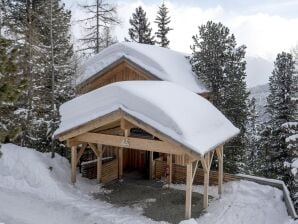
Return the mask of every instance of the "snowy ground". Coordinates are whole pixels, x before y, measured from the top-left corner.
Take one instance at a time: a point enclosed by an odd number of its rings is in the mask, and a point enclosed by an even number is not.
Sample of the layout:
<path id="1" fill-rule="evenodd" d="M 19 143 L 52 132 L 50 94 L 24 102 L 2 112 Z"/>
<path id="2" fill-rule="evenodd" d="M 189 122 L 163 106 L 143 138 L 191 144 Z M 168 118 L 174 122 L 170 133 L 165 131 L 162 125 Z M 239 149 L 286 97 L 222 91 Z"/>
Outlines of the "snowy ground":
<path id="1" fill-rule="evenodd" d="M 142 210 L 125 207 L 116 208 L 109 204 L 102 201 L 93 199 L 90 193 L 99 192 L 102 190 L 94 181 L 78 178 L 78 182 L 75 187 L 69 184 L 69 164 L 65 159 L 58 156 L 54 159 L 50 159 L 50 154 L 42 154 L 30 149 L 18 147 L 12 144 L 2 145 L 1 151 L 4 153 L 0 159 L 0 223 L 11 224 L 30 224 L 41 223 L 48 224 L 61 223 L 65 224 L 128 223 L 156 223 L 141 214 Z M 216 193 L 216 188 L 211 188 L 210 192 L 215 198 L 210 204 L 206 214 L 197 220 L 184 221 L 190 223 L 202 223 L 206 224 L 221 223 L 228 224 L 232 223 L 255 224 L 298 224 L 298 221 L 295 222 L 288 217 L 284 203 L 282 201 L 282 192 L 274 188 L 260 185 L 246 181 L 232 182 L 224 185 L 225 190 L 222 199 L 218 200 Z M 194 191 L 201 192 L 201 186 L 195 186 Z M 183 188 L 186 186 L 180 185 L 175 185 L 174 188 Z"/>

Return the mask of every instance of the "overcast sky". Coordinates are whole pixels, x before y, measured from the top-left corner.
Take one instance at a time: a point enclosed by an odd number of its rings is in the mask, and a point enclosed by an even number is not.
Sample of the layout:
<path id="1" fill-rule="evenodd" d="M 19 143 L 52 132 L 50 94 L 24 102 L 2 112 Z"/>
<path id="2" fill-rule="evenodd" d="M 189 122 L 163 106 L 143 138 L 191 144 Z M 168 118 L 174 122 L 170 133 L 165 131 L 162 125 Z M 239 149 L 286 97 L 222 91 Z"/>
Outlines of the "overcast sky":
<path id="1" fill-rule="evenodd" d="M 267 59 L 273 60 L 278 52 L 284 51 L 288 51 L 298 43 L 298 0 L 224 0 L 220 1 L 212 0 L 174 0 L 165 2 L 169 8 L 172 19 L 171 26 L 175 29 L 168 35 L 171 41 L 170 48 L 180 51 L 190 52 L 189 46 L 192 44 L 192 35 L 198 32 L 197 26 L 209 20 L 220 21 L 230 28 L 235 35 L 239 44 L 245 44 L 247 47 L 247 54 L 251 56 L 260 56 Z M 151 0 L 133 0 L 119 1 L 113 0 L 112 2 L 118 6 L 118 13 L 121 20 L 122 24 L 115 29 L 115 33 L 121 42 L 127 34 L 127 31 L 129 26 L 128 21 L 132 13 L 137 6 L 142 5 L 146 11 L 154 30 L 156 27 L 153 22 L 159 4 L 163 1 Z M 81 9 L 77 7 L 77 3 L 84 3 L 88 0 L 64 0 L 68 6 L 73 10 L 73 19 L 78 19 L 84 15 Z M 77 36 L 81 35 L 81 27 L 77 26 L 74 30 L 74 34 Z"/>
<path id="2" fill-rule="evenodd" d="M 222 23 L 230 28 L 231 32 L 235 34 L 238 45 L 243 44 L 247 46 L 247 56 L 261 57 L 272 62 L 275 58 L 277 53 L 284 51 L 288 51 L 298 44 L 298 0 L 216 0 L 174 0 L 165 2 L 170 11 L 170 15 L 172 19 L 171 26 L 174 30 L 169 33 L 170 44 L 170 48 L 180 51 L 190 53 L 190 46 L 192 43 L 192 36 L 198 32 L 198 26 L 205 23 L 209 20 Z M 156 25 L 154 21 L 158 7 L 163 0 L 113 0 L 112 3 L 117 5 L 118 9 L 118 15 L 122 23 L 115 28 L 114 32 L 119 41 L 123 41 L 124 37 L 128 37 L 129 19 L 137 6 L 141 5 L 146 11 L 154 31 L 156 30 Z M 93 0 L 63 0 L 73 13 L 73 20 L 77 20 L 85 16 L 80 7 L 78 7 L 78 3 L 82 4 Z M 74 36 L 78 37 L 82 35 L 84 31 L 80 25 L 76 24 L 73 29 Z M 267 80 L 266 76 L 259 84 Z"/>

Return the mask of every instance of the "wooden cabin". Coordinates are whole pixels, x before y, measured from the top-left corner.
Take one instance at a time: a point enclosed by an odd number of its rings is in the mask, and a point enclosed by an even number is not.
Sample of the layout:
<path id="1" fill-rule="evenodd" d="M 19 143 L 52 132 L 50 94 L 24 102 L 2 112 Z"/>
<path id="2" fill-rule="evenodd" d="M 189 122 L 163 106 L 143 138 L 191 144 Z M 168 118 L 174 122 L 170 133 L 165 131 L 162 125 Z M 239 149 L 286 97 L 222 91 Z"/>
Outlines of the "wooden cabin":
<path id="1" fill-rule="evenodd" d="M 84 94 L 112 83 L 121 81 L 144 80 L 168 80 L 180 84 L 179 80 L 171 80 L 171 76 L 166 78 L 158 73 L 154 73 L 154 69 L 151 70 L 147 68 L 150 67 L 155 63 L 148 62 L 157 55 L 167 58 L 167 61 L 182 61 L 184 66 L 186 67 L 181 75 L 186 75 L 185 79 L 188 81 L 184 85 L 196 93 L 208 99 L 209 97 L 209 92 L 199 80 L 195 76 L 191 71 L 189 73 L 190 65 L 183 53 L 177 52 L 171 50 L 149 45 L 141 45 L 133 43 L 120 43 L 109 48 L 93 58 L 84 65 L 81 72 L 86 74 L 79 76 L 77 82 L 77 91 L 78 95 Z M 124 171 L 137 170 L 141 171 L 145 177 L 149 177 L 150 168 L 149 167 L 150 153 L 138 150 L 130 149 L 124 151 L 123 158 L 123 167 Z M 141 136 L 152 140 L 153 136 L 138 128 L 133 128 L 129 131 L 131 136 Z M 109 57 L 112 58 L 112 62 L 98 68 L 89 73 L 88 68 L 90 66 L 95 66 L 94 63 L 104 60 L 110 61 Z M 95 164 L 93 162 L 93 166 L 86 166 L 82 174 L 87 177 L 94 177 Z M 108 172 L 107 174 L 104 172 L 103 184 L 108 182 L 118 177 L 114 173 Z M 117 155 L 111 151 L 118 151 L 110 146 L 103 146 L 105 149 L 104 157 L 116 156 Z M 157 158 L 165 160 L 165 155 L 160 155 L 158 152 L 151 156 L 155 159 Z M 116 127 L 107 131 L 110 134 L 114 132 L 116 133 L 121 131 L 120 127 Z M 151 53 L 151 48 L 156 48 L 152 55 L 141 56 L 138 54 L 145 52 Z M 174 161 L 178 164 L 184 165 L 184 161 L 180 158 L 174 158 Z M 156 169 L 161 171 L 156 175 L 162 177 L 164 174 L 163 169 Z M 174 66 L 174 69 L 181 70 L 181 68 L 177 68 L 181 63 L 177 66 L 175 63 L 170 66 Z M 140 62 L 135 60 L 138 56 L 145 61 Z M 113 58 L 116 52 L 121 55 L 117 58 Z M 167 70 L 168 65 L 164 65 L 165 69 L 163 70 Z M 109 165 L 114 166 L 116 165 L 111 163 Z M 162 71 L 165 73 L 172 71 Z"/>
<path id="2" fill-rule="evenodd" d="M 220 195 L 222 191 L 223 173 L 223 144 L 239 132 L 213 105 L 202 97 L 208 97 L 208 91 L 192 72 L 190 64 L 184 54 L 156 46 L 131 43 L 119 43 L 111 46 L 89 60 L 82 66 L 77 81 L 78 97 L 66 103 L 60 109 L 62 120 L 60 127 L 55 133 L 55 137 L 62 141 L 66 141 L 71 148 L 72 182 L 76 182 L 76 168 L 78 164 L 82 166 L 82 171 L 85 176 L 96 177 L 99 182 L 106 183 L 122 177 L 125 172 L 135 170 L 143 173 L 145 178 L 163 178 L 169 183 L 173 182 L 186 183 L 186 218 L 191 218 L 191 191 L 193 182 L 204 183 L 204 207 L 208 207 L 208 189 L 211 163 L 215 152 L 218 158 L 219 166 L 218 175 L 212 175 L 212 182 L 218 182 Z"/>

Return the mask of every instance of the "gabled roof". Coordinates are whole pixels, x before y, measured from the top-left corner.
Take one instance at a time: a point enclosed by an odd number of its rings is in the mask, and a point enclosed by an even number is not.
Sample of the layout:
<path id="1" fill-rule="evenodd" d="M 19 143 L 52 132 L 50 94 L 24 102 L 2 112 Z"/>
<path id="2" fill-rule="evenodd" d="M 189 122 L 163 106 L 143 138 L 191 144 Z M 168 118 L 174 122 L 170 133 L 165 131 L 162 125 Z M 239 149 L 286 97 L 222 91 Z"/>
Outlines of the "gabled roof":
<path id="1" fill-rule="evenodd" d="M 113 83 L 80 96 L 72 100 L 67 102 L 60 107 L 61 121 L 59 129 L 54 133 L 55 137 L 67 134 L 68 131 L 75 129 L 88 122 L 95 120 L 119 109 L 143 122 L 179 143 L 192 150 L 196 153 L 202 155 L 220 145 L 239 133 L 239 130 L 218 110 L 213 106 L 210 102 L 185 88 L 173 83 L 165 81 L 126 81 Z"/>
<path id="2" fill-rule="evenodd" d="M 198 93 L 209 92 L 192 71 L 192 68 L 186 56 L 188 55 L 175 51 L 157 46 L 128 42 L 122 42 L 113 45 L 105 49 L 85 62 L 80 68 L 78 77 L 76 81 L 76 85 L 81 85 L 87 82 L 92 81 L 94 77 L 102 75 L 101 71 L 114 64 L 116 64 L 120 60 L 126 59 L 132 62 L 160 80 L 169 81 L 180 85 L 188 89 L 193 92 Z"/>

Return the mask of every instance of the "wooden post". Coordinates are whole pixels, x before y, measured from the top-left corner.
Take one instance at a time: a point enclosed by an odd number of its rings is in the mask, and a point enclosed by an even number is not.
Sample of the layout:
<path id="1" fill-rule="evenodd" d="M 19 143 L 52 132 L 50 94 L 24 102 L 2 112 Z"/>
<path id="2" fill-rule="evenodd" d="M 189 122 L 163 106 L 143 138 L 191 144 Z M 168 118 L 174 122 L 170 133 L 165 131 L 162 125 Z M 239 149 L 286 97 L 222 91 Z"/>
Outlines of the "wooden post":
<path id="1" fill-rule="evenodd" d="M 154 163 L 153 158 L 153 153 L 154 152 L 150 151 L 150 157 L 149 161 L 150 159 L 149 170 L 150 168 L 149 173 L 149 178 L 152 179 L 153 179 L 153 168 L 154 170 L 153 164 L 154 166 L 153 161 Z"/>
<path id="2" fill-rule="evenodd" d="M 72 146 L 71 149 L 71 181 L 73 185 L 76 181 L 76 173 L 77 157 L 77 146 Z"/>
<path id="3" fill-rule="evenodd" d="M 168 154 L 167 157 L 167 165 L 169 169 L 169 170 L 168 181 L 167 179 L 169 186 L 172 182 L 172 154 Z"/>
<path id="4" fill-rule="evenodd" d="M 186 219 L 190 219 L 191 218 L 191 214 L 192 194 L 192 163 L 187 163 L 186 178 L 186 193 L 185 210 L 185 217 Z"/>
<path id="5" fill-rule="evenodd" d="M 118 175 L 119 179 L 121 179 L 123 175 L 123 147 L 121 147 L 119 148 L 118 157 Z"/>
<path id="6" fill-rule="evenodd" d="M 206 208 L 208 207 L 208 194 L 209 180 L 210 164 L 211 166 L 210 156 L 210 152 L 208 152 L 204 157 L 204 159 L 203 159 L 205 163 L 205 165 L 203 165 L 204 171 L 204 192 L 203 203 L 203 207 Z"/>
<path id="7" fill-rule="evenodd" d="M 223 188 L 223 145 L 222 145 L 216 149 L 216 151 L 218 159 L 219 164 L 218 165 L 218 191 L 219 197 L 221 197 Z"/>
<path id="8" fill-rule="evenodd" d="M 98 155 L 97 160 L 97 180 L 99 184 L 101 182 L 102 172 L 102 155 L 103 153 L 102 146 L 103 145 L 99 144 L 97 146 Z"/>

